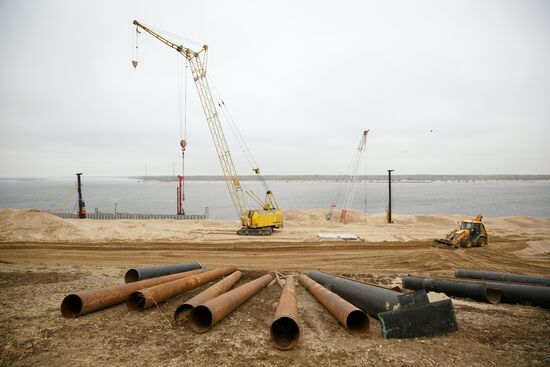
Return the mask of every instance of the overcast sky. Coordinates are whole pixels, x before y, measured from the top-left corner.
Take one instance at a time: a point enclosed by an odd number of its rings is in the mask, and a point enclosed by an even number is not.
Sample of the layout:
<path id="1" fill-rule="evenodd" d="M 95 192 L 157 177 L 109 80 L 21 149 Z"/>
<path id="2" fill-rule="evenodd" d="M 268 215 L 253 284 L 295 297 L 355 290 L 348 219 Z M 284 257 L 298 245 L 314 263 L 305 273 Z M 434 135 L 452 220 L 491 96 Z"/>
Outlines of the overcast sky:
<path id="1" fill-rule="evenodd" d="M 209 45 L 208 72 L 265 174 L 343 174 L 365 129 L 371 129 L 367 143 L 368 174 L 380 174 L 390 167 L 402 174 L 550 174 L 550 1 L 479 1 L 104 1 L 35 1 L 1 0 L 0 11 L 0 176 L 70 176 L 80 170 L 89 175 L 143 175 L 145 163 L 149 174 L 171 174 L 173 161 L 180 168 L 179 140 L 178 53 L 143 32 L 139 38 L 139 66 L 135 71 L 131 64 L 135 31 L 131 23 L 134 18 L 144 23 Z M 194 85 L 189 78 L 186 175 L 222 174 Z M 240 174 L 252 173 L 226 125 L 226 133 Z"/>

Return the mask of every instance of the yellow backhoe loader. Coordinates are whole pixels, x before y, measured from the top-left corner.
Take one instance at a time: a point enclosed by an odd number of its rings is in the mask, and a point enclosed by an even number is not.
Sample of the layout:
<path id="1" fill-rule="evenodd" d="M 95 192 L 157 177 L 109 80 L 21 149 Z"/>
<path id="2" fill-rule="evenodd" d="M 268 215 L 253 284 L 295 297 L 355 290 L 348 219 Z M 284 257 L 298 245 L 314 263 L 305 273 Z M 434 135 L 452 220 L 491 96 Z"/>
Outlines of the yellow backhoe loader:
<path id="1" fill-rule="evenodd" d="M 465 248 L 469 248 L 473 246 L 482 247 L 488 245 L 488 235 L 484 225 L 482 222 L 483 217 L 481 215 L 477 215 L 474 220 L 463 220 L 458 223 L 458 228 L 449 233 L 442 239 L 436 239 L 435 242 L 445 244 L 457 248 L 461 247 Z"/>

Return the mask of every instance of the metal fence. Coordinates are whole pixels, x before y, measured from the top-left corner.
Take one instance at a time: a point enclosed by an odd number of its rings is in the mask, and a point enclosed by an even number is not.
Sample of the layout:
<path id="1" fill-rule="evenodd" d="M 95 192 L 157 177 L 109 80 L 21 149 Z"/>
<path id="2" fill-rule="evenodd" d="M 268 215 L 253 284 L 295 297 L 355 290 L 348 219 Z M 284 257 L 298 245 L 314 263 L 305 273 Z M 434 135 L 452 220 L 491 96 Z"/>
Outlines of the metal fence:
<path id="1" fill-rule="evenodd" d="M 201 220 L 208 219 L 208 208 L 205 208 L 205 214 L 199 215 L 186 215 L 164 214 L 147 214 L 125 213 L 109 213 L 101 212 L 97 210 L 91 213 L 87 213 L 86 219 L 105 220 L 139 219 L 145 220 L 158 219 L 188 220 Z M 61 218 L 70 219 L 78 219 L 78 214 L 74 213 L 60 212 L 48 212 Z"/>

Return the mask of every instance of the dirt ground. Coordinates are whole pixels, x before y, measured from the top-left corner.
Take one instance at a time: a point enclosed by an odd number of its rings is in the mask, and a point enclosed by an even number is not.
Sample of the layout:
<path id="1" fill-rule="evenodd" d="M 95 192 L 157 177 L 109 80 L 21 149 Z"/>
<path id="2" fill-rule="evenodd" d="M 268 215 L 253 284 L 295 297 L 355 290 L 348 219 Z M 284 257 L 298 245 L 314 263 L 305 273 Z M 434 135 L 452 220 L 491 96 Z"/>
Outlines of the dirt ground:
<path id="1" fill-rule="evenodd" d="M 15 242 L 0 242 L 0 366 L 53 365 L 107 365 L 138 366 L 157 365 L 282 366 L 314 365 L 455 366 L 550 366 L 550 312 L 540 308 L 508 304 L 491 305 L 464 299 L 453 299 L 460 330 L 456 333 L 440 337 L 405 340 L 383 340 L 378 320 L 372 319 L 370 331 L 366 336 L 351 335 L 301 286 L 297 288 L 301 334 L 299 344 L 291 351 L 278 351 L 270 342 L 269 329 L 281 290 L 276 283 L 264 289 L 206 333 L 197 335 L 185 327 L 172 327 L 168 322 L 178 305 L 207 287 L 201 287 L 140 313 L 128 311 L 124 304 L 73 319 L 61 317 L 59 306 L 64 296 L 72 292 L 123 283 L 124 270 L 131 266 L 196 260 L 212 268 L 222 265 L 235 265 L 245 273 L 239 284 L 278 269 L 284 274 L 295 274 L 312 269 L 321 269 L 385 285 L 400 284 L 400 278 L 406 274 L 452 276 L 456 267 L 550 275 L 550 255 L 530 254 L 528 241 L 520 239 L 508 240 L 495 237 L 489 247 L 453 250 L 436 246 L 430 241 L 388 242 L 365 242 L 361 241 L 284 243 L 261 239 L 250 242 L 202 243 L 155 243 L 113 242 L 109 243 Z"/>

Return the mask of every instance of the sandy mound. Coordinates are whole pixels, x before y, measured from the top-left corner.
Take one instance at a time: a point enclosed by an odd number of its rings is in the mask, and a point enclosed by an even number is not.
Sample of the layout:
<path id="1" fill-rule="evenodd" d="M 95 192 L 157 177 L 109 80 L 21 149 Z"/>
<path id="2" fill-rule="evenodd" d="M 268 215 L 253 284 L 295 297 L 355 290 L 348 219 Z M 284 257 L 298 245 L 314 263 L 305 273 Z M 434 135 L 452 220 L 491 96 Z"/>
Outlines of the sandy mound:
<path id="1" fill-rule="evenodd" d="M 528 246 L 522 250 L 514 252 L 516 255 L 520 256 L 529 257 L 534 256 L 539 257 L 537 256 L 543 255 L 550 256 L 550 240 L 540 240 L 538 241 L 528 241 L 527 244 Z"/>
<path id="2" fill-rule="evenodd" d="M 0 211 L 0 241 L 37 241 L 51 239 L 51 238 L 68 240 L 80 237 L 81 231 L 87 231 L 87 229 L 75 223 L 35 209 L 20 209 L 2 208 Z"/>

